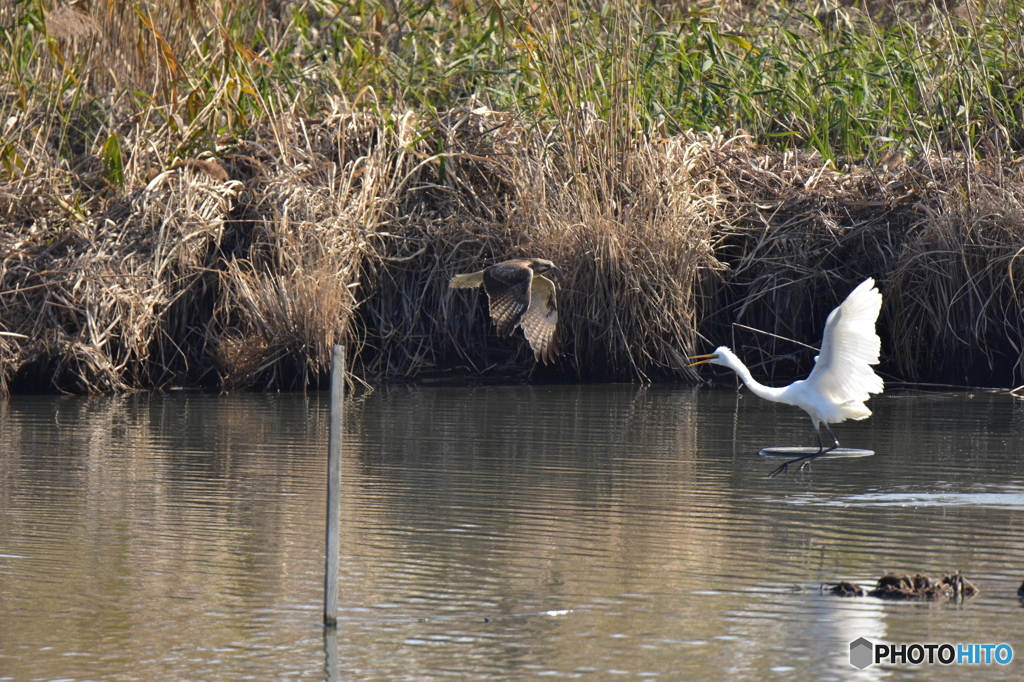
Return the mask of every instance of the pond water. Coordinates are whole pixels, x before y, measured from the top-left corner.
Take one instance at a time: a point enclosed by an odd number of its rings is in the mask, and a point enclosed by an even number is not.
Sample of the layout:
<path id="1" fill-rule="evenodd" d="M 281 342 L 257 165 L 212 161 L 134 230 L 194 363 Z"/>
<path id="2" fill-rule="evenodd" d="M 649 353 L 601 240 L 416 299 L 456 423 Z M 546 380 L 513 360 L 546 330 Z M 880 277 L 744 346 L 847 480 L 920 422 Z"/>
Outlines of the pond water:
<path id="1" fill-rule="evenodd" d="M 813 444 L 811 423 L 799 409 L 764 402 L 744 391 L 630 386 L 537 387 L 388 387 L 349 401 L 344 445 L 339 615 L 336 633 L 321 628 L 328 407 L 325 395 L 142 395 L 109 398 L 17 397 L 0 403 L 0 680 L 518 680 L 535 678 L 673 680 L 1022 679 L 1024 614 L 1017 592 L 1024 575 L 1024 402 L 1003 393 L 889 393 L 872 399 L 873 418 L 834 427 L 842 445 L 876 450 L 871 457 L 822 460 L 770 480 L 764 476 L 780 462 L 756 454 L 761 447 Z M 887 570 L 938 575 L 959 570 L 982 591 L 964 602 L 910 603 L 823 595 L 820 585 L 846 579 L 869 587 Z M 899 659 L 858 670 L 850 664 L 850 642 L 862 637 L 883 644 L 1009 644 L 1015 656 L 1009 664 L 908 665 Z"/>

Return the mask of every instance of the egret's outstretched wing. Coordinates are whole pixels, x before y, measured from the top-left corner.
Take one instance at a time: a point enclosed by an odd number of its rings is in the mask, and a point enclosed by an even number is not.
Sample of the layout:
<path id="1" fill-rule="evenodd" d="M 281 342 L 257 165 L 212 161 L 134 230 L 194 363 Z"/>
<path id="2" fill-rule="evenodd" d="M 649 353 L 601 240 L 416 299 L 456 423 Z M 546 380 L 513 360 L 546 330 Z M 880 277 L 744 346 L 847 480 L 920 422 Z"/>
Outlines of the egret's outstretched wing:
<path id="1" fill-rule="evenodd" d="M 883 382 L 870 366 L 878 363 L 881 345 L 875 330 L 875 324 L 881 308 L 882 296 L 874 286 L 874 279 L 868 278 L 853 290 L 842 304 L 833 310 L 827 318 L 820 352 L 814 368 L 806 380 L 806 384 L 838 403 L 869 400 L 870 394 L 883 392 Z"/>
<path id="2" fill-rule="evenodd" d="M 537 361 L 547 363 L 554 360 L 558 353 L 557 308 L 555 287 L 552 281 L 541 275 L 533 276 L 530 306 L 521 318 L 521 326 L 534 352 Z"/>
<path id="3" fill-rule="evenodd" d="M 487 268 L 483 273 L 483 283 L 488 296 L 490 313 L 497 328 L 497 334 L 502 337 L 510 335 L 520 321 L 523 314 L 529 307 L 531 298 L 530 293 L 533 272 L 526 260 L 510 260 Z"/>

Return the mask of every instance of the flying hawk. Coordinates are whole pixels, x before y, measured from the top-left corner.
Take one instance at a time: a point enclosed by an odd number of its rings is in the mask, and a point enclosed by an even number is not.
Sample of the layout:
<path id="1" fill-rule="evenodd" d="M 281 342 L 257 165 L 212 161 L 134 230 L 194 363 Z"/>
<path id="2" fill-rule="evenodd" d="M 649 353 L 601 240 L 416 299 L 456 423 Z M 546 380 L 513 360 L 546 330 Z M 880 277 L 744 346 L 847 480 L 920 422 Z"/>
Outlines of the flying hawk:
<path id="1" fill-rule="evenodd" d="M 558 355 L 558 344 L 556 294 L 554 283 L 542 274 L 550 271 L 561 272 L 559 268 L 549 260 L 536 258 L 506 260 L 477 272 L 453 276 L 450 282 L 450 288 L 471 288 L 483 286 L 488 296 L 490 312 L 499 336 L 505 337 L 511 334 L 517 326 L 521 327 L 535 354 L 535 359 L 546 364 Z"/>

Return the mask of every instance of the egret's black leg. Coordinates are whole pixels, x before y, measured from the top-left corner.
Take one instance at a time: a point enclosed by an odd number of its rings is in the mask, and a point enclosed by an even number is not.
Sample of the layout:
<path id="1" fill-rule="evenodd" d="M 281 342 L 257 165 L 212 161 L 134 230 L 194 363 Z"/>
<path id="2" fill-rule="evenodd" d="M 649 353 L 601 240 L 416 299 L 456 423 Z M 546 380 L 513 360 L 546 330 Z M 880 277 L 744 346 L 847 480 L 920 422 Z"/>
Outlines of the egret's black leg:
<path id="1" fill-rule="evenodd" d="M 812 459 L 817 457 L 824 453 L 820 450 L 819 452 L 809 455 L 796 458 L 785 462 L 767 475 L 768 478 L 772 478 L 781 473 L 786 472 L 790 464 L 794 464 L 798 462 L 802 462 L 801 469 Z"/>
<path id="2" fill-rule="evenodd" d="M 819 450 L 815 453 L 790 460 L 784 463 L 767 475 L 768 478 L 772 478 L 781 473 L 786 472 L 790 464 L 801 463 L 798 471 L 802 470 L 812 460 L 841 446 L 834 434 L 825 422 L 822 422 L 834 440 L 834 445 L 826 449 L 823 444 L 821 439 L 820 430 L 816 428 L 816 432 L 819 440 Z"/>
<path id="3" fill-rule="evenodd" d="M 823 422 L 830 435 L 833 437 L 834 445 L 825 450 L 820 454 L 834 450 L 840 447 L 840 443 L 832 431 L 828 424 Z M 820 434 L 819 432 L 819 447 L 821 447 Z"/>

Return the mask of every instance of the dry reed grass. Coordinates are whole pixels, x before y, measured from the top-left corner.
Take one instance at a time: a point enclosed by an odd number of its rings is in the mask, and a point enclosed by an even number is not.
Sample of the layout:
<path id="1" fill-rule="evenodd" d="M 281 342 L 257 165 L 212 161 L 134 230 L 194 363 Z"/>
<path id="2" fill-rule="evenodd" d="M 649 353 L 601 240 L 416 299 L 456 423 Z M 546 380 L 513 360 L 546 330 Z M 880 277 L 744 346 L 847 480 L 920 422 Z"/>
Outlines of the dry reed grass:
<path id="1" fill-rule="evenodd" d="M 5 230 L 0 276 L 3 283 L 2 318 L 9 331 L 21 334 L 15 354 L 4 363 L 4 380 L 11 380 L 18 371 L 48 377 L 54 388 L 77 391 L 122 391 L 133 387 L 161 385 L 179 359 L 188 371 L 196 358 L 192 349 L 203 344 L 194 336 L 209 294 L 211 259 L 223 237 L 224 222 L 234 198 L 235 186 L 211 183 L 186 171 L 169 171 L 96 216 L 68 216 L 69 222 L 48 230 L 33 222 L 24 230 Z"/>
<path id="2" fill-rule="evenodd" d="M 445 152 L 419 163 L 408 189 L 418 195 L 413 204 L 385 223 L 392 237 L 382 258 L 376 260 L 375 286 L 363 309 L 367 327 L 381 329 L 371 374 L 394 378 L 417 376 L 426 370 L 447 371 L 460 366 L 474 375 L 523 376 L 536 371 L 581 380 L 634 380 L 678 375 L 681 355 L 696 342 L 696 287 L 703 271 L 719 268 L 710 247 L 711 234 L 721 216 L 715 192 L 700 192 L 702 169 L 713 165 L 726 141 L 706 136 L 686 136 L 638 146 L 609 167 L 601 159 L 580 157 L 581 150 L 602 148 L 596 134 L 576 135 L 570 144 L 551 140 L 568 138 L 541 127 L 525 129 L 510 117 L 482 108 L 449 112 L 442 122 Z M 521 339 L 501 340 L 493 336 L 482 294 L 453 297 L 446 286 L 450 275 L 508 258 L 540 256 L 556 261 L 566 274 L 559 282 L 560 322 L 565 358 L 556 372 L 535 367 Z"/>
<path id="3" fill-rule="evenodd" d="M 1019 285 L 1024 279 L 1021 258 L 1024 230 L 1021 165 L 1009 157 L 995 157 L 979 164 L 960 155 L 927 157 L 882 168 L 847 168 L 841 173 L 812 153 L 789 152 L 782 154 L 756 154 L 724 169 L 736 188 L 732 227 L 720 234 L 715 253 L 730 269 L 710 298 L 701 329 L 705 335 L 732 342 L 749 361 L 777 380 L 790 380 L 811 370 L 815 351 L 799 343 L 818 344 L 827 313 L 861 280 L 870 275 L 879 281 L 885 298 L 879 328 L 883 341 L 883 373 L 891 380 L 1010 387 L 1022 373 L 1024 317 Z"/>
<path id="4" fill-rule="evenodd" d="M 231 255 L 226 255 L 220 276 L 222 295 L 217 305 L 217 328 L 221 338 L 216 360 L 226 387 L 259 384 L 266 387 L 293 389 L 315 384 L 329 368 L 331 346 L 343 342 L 355 343 L 352 354 L 359 356 L 359 336 L 352 327 L 365 262 L 374 252 L 371 236 L 377 229 L 377 212 L 387 203 L 393 177 L 388 172 L 387 146 L 370 141 L 379 132 L 368 117 L 349 112 L 336 112 L 320 121 L 307 123 L 296 118 L 282 120 L 262 138 L 242 144 L 241 148 L 252 153 L 236 155 L 236 162 L 246 161 L 255 170 L 242 195 L 245 207 L 239 223 L 247 233 Z M 270 153 L 275 149 L 285 150 L 285 154 Z"/>
<path id="5" fill-rule="evenodd" d="M 1004 166 L 991 162 L 979 166 L 953 158 L 946 167 L 946 182 L 933 184 L 932 202 L 915 204 L 917 218 L 908 231 L 889 278 L 890 304 L 886 318 L 889 330 L 893 371 L 911 380 L 938 381 L 967 385 L 1014 386 L 1024 372 L 1024 260 L 1024 174 L 1018 162 Z"/>
<path id="6" fill-rule="evenodd" d="M 179 162 L 121 198 L 71 201 L 72 174 L 50 170 L 5 177 L 0 188 L 0 392 L 42 386 L 85 393 L 177 385 L 290 389 L 316 386 L 325 378 L 333 343 L 349 343 L 352 373 L 368 381 L 440 377 L 569 380 L 651 380 L 693 377 L 680 358 L 704 347 L 730 342 L 765 375 L 787 379 L 809 369 L 813 352 L 778 338 L 748 332 L 734 322 L 809 344 L 818 343 L 825 315 L 865 275 L 879 279 L 885 298 L 880 327 L 888 376 L 1012 386 L 1021 375 L 1022 179 L 1017 164 L 979 166 L 957 157 L 929 157 L 880 169 L 836 169 L 813 152 L 768 152 L 746 137 L 691 133 L 658 139 L 610 140 L 606 125 L 579 109 L 548 125 L 523 126 L 515 116 L 480 107 L 450 110 L 430 127 L 410 113 L 380 117 L 340 104 L 319 120 L 286 113 L 222 150 L 220 163 L 230 180 L 196 160 Z M 522 337 L 496 338 L 481 295 L 449 292 L 449 276 L 505 258 L 530 255 L 552 258 L 566 273 L 559 285 L 564 356 L 552 367 L 538 367 Z"/>

